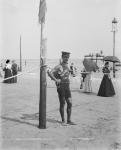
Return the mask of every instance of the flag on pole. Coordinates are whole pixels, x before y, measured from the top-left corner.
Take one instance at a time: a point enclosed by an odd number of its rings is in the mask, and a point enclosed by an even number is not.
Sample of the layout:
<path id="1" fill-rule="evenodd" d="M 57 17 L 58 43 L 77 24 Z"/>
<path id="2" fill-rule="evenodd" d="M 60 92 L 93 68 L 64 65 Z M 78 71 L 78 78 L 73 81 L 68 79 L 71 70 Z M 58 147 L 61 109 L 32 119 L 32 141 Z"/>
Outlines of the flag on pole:
<path id="1" fill-rule="evenodd" d="M 45 14 L 47 9 L 46 6 L 46 0 L 40 0 L 39 11 L 38 18 L 39 16 L 39 22 L 40 24 L 45 22 Z"/>

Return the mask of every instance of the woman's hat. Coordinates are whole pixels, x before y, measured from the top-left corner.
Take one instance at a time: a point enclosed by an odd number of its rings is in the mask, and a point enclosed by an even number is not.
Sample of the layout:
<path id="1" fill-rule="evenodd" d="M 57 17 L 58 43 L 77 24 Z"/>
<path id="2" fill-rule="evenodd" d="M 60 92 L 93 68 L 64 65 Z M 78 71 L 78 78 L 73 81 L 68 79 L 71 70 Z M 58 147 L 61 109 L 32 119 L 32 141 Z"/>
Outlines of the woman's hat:
<path id="1" fill-rule="evenodd" d="M 105 61 L 105 65 L 108 65 L 109 64 L 108 60 L 106 63 Z"/>

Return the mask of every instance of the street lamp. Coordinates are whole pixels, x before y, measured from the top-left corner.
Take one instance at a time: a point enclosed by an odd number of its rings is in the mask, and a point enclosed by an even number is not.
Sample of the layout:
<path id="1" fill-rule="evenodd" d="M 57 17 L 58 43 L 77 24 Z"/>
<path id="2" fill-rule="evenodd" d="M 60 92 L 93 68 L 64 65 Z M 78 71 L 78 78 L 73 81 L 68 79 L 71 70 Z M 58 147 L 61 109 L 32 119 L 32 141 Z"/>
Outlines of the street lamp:
<path id="1" fill-rule="evenodd" d="M 112 21 L 112 25 L 113 39 L 113 56 L 115 56 L 115 34 L 117 30 L 117 24 L 118 22 L 115 17 Z M 115 63 L 113 63 L 113 76 L 115 79 Z"/>

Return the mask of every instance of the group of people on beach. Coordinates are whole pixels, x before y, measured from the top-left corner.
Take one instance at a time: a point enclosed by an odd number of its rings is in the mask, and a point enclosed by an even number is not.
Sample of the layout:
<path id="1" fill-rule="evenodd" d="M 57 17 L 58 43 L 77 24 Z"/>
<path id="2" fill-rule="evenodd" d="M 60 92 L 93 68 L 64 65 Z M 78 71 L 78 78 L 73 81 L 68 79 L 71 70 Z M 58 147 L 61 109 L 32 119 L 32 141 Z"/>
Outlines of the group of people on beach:
<path id="1" fill-rule="evenodd" d="M 65 123 L 64 111 L 65 101 L 67 104 L 67 124 L 74 125 L 75 123 L 71 121 L 72 103 L 71 92 L 70 88 L 70 84 L 69 75 L 72 70 L 70 72 L 70 69 L 68 65 L 68 61 L 71 53 L 62 51 L 62 56 L 61 54 L 62 59 L 61 63 L 58 65 L 54 67 L 54 68 L 47 72 L 50 78 L 55 81 L 55 82 L 57 89 L 58 96 L 60 104 L 60 108 L 59 109 L 62 121 L 62 123 Z M 102 71 L 104 75 L 97 95 L 99 96 L 108 97 L 115 95 L 115 91 L 111 80 L 110 75 L 109 62 L 105 62 L 105 64 L 102 70 Z M 86 73 L 84 74 L 83 72 L 82 76 L 82 82 L 85 82 L 85 90 L 86 92 L 90 92 L 92 91 L 91 84 L 91 72 L 87 72 L 85 69 L 82 71 Z"/>
<path id="2" fill-rule="evenodd" d="M 62 51 L 61 59 L 62 59 L 59 64 L 50 70 L 47 71 L 49 77 L 53 80 L 54 80 L 57 88 L 58 97 L 59 99 L 60 107 L 59 109 L 62 121 L 62 123 L 65 123 L 64 111 L 65 101 L 67 104 L 67 124 L 74 125 L 75 123 L 71 121 L 72 104 L 72 100 L 70 86 L 70 81 L 69 77 L 70 73 L 74 78 L 75 76 L 76 69 L 74 68 L 74 64 L 71 64 L 71 67 L 69 67 L 68 62 L 70 55 L 70 53 L 68 52 Z M 102 70 L 102 71 L 104 75 L 97 95 L 99 96 L 108 97 L 115 95 L 115 91 L 112 83 L 110 75 L 109 62 L 105 62 L 105 64 Z M 18 69 L 17 65 L 14 60 L 10 61 L 9 59 L 5 61 L 7 62 L 6 63 L 4 67 L 1 66 L 3 71 L 4 71 L 4 83 L 17 83 L 17 77 Z M 82 71 L 82 78 L 80 88 L 83 88 L 84 85 L 85 92 L 89 92 L 88 93 L 92 92 L 91 81 L 91 72 L 87 72 L 85 68 Z"/>
<path id="3" fill-rule="evenodd" d="M 17 83 L 17 78 L 18 68 L 16 63 L 15 60 L 9 61 L 11 60 L 7 59 L 4 68 L 2 64 L 1 67 L 4 72 L 4 78 L 3 83 Z"/>
<path id="4" fill-rule="evenodd" d="M 116 94 L 115 93 L 115 92 L 111 79 L 109 66 L 109 62 L 105 62 L 105 64 L 102 70 L 102 71 L 104 75 L 100 85 L 99 90 L 97 95 L 99 96 L 106 97 L 110 97 Z M 89 93 L 93 92 L 92 91 L 91 80 L 91 72 L 87 72 L 85 68 L 83 69 L 81 74 L 82 74 L 81 84 L 80 85 L 80 89 L 83 89 L 84 87 L 84 92 Z"/>

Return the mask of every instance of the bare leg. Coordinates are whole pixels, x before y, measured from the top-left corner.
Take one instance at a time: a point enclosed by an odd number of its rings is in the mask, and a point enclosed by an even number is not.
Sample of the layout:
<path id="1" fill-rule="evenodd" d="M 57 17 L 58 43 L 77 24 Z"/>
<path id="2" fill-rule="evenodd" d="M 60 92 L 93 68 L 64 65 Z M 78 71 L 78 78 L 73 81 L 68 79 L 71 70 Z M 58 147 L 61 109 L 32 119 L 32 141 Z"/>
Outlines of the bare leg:
<path id="1" fill-rule="evenodd" d="M 60 109 L 60 113 L 62 121 L 63 122 L 65 122 L 64 115 L 64 105 L 66 104 L 61 104 L 60 102 L 60 107 L 59 111 Z"/>
<path id="2" fill-rule="evenodd" d="M 71 122 L 71 116 L 72 106 L 72 102 L 71 98 L 69 98 L 65 101 L 67 101 L 67 122 Z"/>

